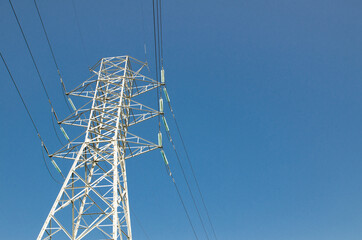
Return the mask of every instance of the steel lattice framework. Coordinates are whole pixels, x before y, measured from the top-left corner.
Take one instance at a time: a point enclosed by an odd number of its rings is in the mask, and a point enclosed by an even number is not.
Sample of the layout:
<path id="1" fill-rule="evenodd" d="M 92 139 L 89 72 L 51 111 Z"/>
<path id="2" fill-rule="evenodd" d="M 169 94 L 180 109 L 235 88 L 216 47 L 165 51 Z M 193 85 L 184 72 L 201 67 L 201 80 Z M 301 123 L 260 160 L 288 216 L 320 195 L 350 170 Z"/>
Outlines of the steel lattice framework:
<path id="1" fill-rule="evenodd" d="M 68 174 L 45 222 L 37 239 L 70 239 L 74 240 L 85 239 L 132 239 L 129 202 L 127 186 L 126 165 L 125 160 L 156 149 L 161 147 L 128 131 L 130 127 L 157 116 L 162 113 L 136 101 L 135 97 L 160 87 L 160 83 L 141 74 L 146 64 L 128 56 L 102 58 L 92 70 L 95 75 L 67 94 L 88 99 L 87 103 L 61 122 L 61 124 L 83 127 L 85 131 L 78 137 L 53 154 L 50 158 L 70 159 L 74 161 Z M 69 139 L 63 128 L 61 128 L 65 136 Z M 99 67 L 99 72 L 94 70 Z"/>

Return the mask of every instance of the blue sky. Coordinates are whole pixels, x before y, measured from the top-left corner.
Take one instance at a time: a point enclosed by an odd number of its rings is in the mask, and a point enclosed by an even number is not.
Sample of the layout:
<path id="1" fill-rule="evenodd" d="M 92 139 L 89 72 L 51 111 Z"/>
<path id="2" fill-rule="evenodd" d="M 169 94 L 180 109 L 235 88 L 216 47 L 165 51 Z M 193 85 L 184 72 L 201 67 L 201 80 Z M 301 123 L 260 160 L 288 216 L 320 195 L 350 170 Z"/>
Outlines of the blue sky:
<path id="1" fill-rule="evenodd" d="M 219 239 L 278 240 L 319 240 L 360 239 L 362 220 L 362 162 L 362 67 L 362 18 L 360 1 L 187 1 L 163 1 L 164 57 L 168 89 Z M 79 33 L 71 1 L 49 1 L 37 0 L 68 90 L 89 77 L 88 69 L 102 57 L 128 54 L 144 61 L 143 42 L 147 43 L 148 59 L 154 77 L 152 13 L 152 1 L 94 0 L 75 0 L 83 43 Z M 40 144 L 7 73 L 1 64 L 0 71 L 1 145 L 0 190 L 0 231 L 3 239 L 35 239 L 61 186 L 51 180 L 42 161 Z M 127 163 L 131 205 L 151 239 L 193 239 L 193 235 L 171 182 L 165 172 L 158 152 Z M 49 107 L 8 2 L 0 1 L 0 47 L 48 146 L 53 152 L 60 147 L 51 126 Z M 32 1 L 12 0 L 58 114 L 66 116 L 66 109 L 62 96 L 56 71 Z M 205 240 L 175 158 L 169 151 L 169 160 L 191 213 L 200 239 Z M 135 239 L 146 239 L 137 223 L 133 220 Z M 142 25 L 141 5 L 143 6 L 144 32 Z"/>

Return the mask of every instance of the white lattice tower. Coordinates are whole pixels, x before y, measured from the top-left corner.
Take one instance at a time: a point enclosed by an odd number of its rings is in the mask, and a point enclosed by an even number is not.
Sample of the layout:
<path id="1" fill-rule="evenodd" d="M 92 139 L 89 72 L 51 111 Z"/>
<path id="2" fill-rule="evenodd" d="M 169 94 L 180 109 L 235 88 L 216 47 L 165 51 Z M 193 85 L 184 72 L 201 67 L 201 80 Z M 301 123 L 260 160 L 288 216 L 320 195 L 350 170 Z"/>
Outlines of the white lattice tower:
<path id="1" fill-rule="evenodd" d="M 93 76 L 68 94 L 89 99 L 87 103 L 61 122 L 62 124 L 82 127 L 86 129 L 81 135 L 53 154 L 51 158 L 69 159 L 74 161 L 70 170 L 45 222 L 37 239 L 70 239 L 74 240 L 83 239 L 132 239 L 129 202 L 127 185 L 126 166 L 125 160 L 156 149 L 160 146 L 135 135 L 130 132 L 132 126 L 154 117 L 162 113 L 136 101 L 136 97 L 159 87 L 159 83 L 141 74 L 142 69 L 147 65 L 128 56 L 102 58 L 93 69 L 99 66 L 99 72 L 94 72 Z M 63 134 L 69 138 L 62 127 Z"/>

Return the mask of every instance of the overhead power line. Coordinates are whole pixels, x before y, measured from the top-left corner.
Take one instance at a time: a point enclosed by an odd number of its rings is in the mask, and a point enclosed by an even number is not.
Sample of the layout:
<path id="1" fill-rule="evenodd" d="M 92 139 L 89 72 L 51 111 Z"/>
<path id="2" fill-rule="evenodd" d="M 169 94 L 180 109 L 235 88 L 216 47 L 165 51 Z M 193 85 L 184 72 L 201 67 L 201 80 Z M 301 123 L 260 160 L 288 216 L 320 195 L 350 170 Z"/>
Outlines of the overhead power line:
<path id="1" fill-rule="evenodd" d="M 157 36 L 158 34 L 156 24 L 156 19 L 155 6 L 155 2 L 156 1 L 152 0 L 153 6 L 153 20 L 154 38 L 154 43 L 155 61 L 155 67 L 156 77 L 156 81 L 159 82 L 159 75 L 158 60 L 157 43 Z M 158 109 L 159 107 L 159 98 L 160 92 L 159 94 L 159 89 L 157 89 L 157 95 Z M 158 123 L 159 133 L 160 131 L 161 126 L 160 121 L 160 117 L 158 114 Z"/>
<path id="2" fill-rule="evenodd" d="M 44 91 L 51 107 L 53 108 L 52 104 L 50 100 L 50 97 L 48 93 L 44 83 L 37 65 L 31 50 L 26 37 L 22 28 L 19 20 L 15 10 L 11 1 L 12 0 L 9 0 L 9 2 L 11 6 L 13 13 L 16 19 L 17 23 L 22 35 L 27 47 L 28 51 L 30 55 L 35 68 L 40 80 Z"/>
<path id="3" fill-rule="evenodd" d="M 51 54 L 53 58 L 54 63 L 57 69 L 59 77 L 60 77 L 61 80 L 62 78 L 57 61 L 56 60 L 54 52 L 49 39 L 45 26 L 40 13 L 36 0 L 33 1 L 37 11 L 37 13 L 39 17 L 42 27 L 43 30 L 46 37 L 47 42 L 51 52 Z"/>
<path id="4" fill-rule="evenodd" d="M 163 65 L 163 61 L 161 62 L 161 38 L 160 34 L 162 30 L 160 32 L 160 11 L 161 9 L 159 0 L 154 0 L 152 1 L 153 7 L 152 5 L 153 15 L 153 19 L 154 41 L 154 45 L 155 63 L 156 81 L 161 83 L 160 78 L 161 74 L 160 73 L 161 64 Z M 192 222 L 192 221 L 182 197 L 181 192 L 180 192 L 175 180 L 169 168 L 169 166 L 167 166 L 175 188 L 177 192 L 179 198 L 182 204 L 183 208 L 193 232 L 196 239 L 198 239 L 195 228 Z M 158 107 L 160 110 L 160 100 L 159 102 L 160 96 L 160 90 L 158 87 L 157 92 L 157 97 Z M 160 114 L 158 117 L 159 132 L 161 132 L 160 127 Z M 187 180 L 186 181 L 188 184 Z"/>
<path id="5" fill-rule="evenodd" d="M 170 131 L 166 131 L 167 134 L 166 134 L 172 146 L 174 151 L 179 165 L 183 176 L 186 183 L 187 187 L 192 199 L 194 205 L 200 221 L 202 225 L 203 229 L 207 239 L 209 239 L 209 238 L 204 222 L 202 218 L 198 207 L 195 199 L 188 181 L 187 178 L 185 171 L 182 164 L 178 153 L 174 141 L 173 143 L 172 137 Z"/>
<path id="6" fill-rule="evenodd" d="M 60 79 L 61 87 L 64 99 L 69 111 L 71 111 L 71 109 L 68 102 L 65 97 L 66 93 L 65 84 L 64 84 L 61 72 L 55 56 L 52 46 L 47 33 L 39 8 L 37 3 L 36 0 L 33 1 L 36 8 L 37 13 L 39 17 L 42 27 L 44 33 L 50 50 L 53 60 L 54 63 L 57 70 L 58 75 Z"/>
<path id="7" fill-rule="evenodd" d="M 37 134 L 41 142 L 43 142 L 43 141 L 39 133 L 39 131 L 31 115 L 23 97 L 22 96 L 18 87 L 13 77 L 3 56 L 1 52 L 0 51 L 0 55 L 3 62 L 10 77 L 14 86 L 15 87 L 17 92 L 28 115 L 32 123 L 33 127 Z"/>
<path id="8" fill-rule="evenodd" d="M 136 221 L 140 227 L 145 236 L 148 240 L 151 240 L 148 234 L 141 223 L 134 210 L 135 209 L 130 208 L 132 215 L 135 217 Z"/>
<path id="9" fill-rule="evenodd" d="M 158 50 L 156 55 L 156 36 L 155 39 L 155 51 L 156 59 L 156 72 L 161 70 L 161 82 L 165 85 L 164 78 L 164 72 L 163 65 L 164 67 L 163 46 L 163 38 L 162 15 L 162 0 L 156 0 L 157 24 L 157 38 Z M 169 108 L 172 114 L 177 130 L 179 136 L 181 140 L 187 159 L 189 165 L 200 196 L 209 222 L 213 232 L 213 234 L 216 240 L 218 239 L 208 210 L 206 206 L 204 198 L 202 193 L 193 167 L 190 158 L 184 141 L 175 115 L 171 105 L 169 97 L 168 97 L 166 89 L 164 87 L 164 92 L 165 92 L 168 103 Z M 177 151 L 170 135 L 169 138 L 173 146 L 176 155 L 187 185 L 196 208 L 204 230 L 207 237 L 208 238 L 207 232 L 204 225 L 201 217 L 195 200 L 183 169 L 180 159 L 179 159 Z M 154 30 L 155 28 L 155 18 L 154 20 Z M 153 7 L 154 5 L 154 0 L 153 1 Z"/>
<path id="10" fill-rule="evenodd" d="M 161 65 L 163 69 L 163 39 L 162 24 L 162 0 L 159 0 L 160 4 L 159 3 L 160 15 L 159 13 L 160 19 L 160 42 L 161 50 L 160 48 L 161 54 Z"/>
<path id="11" fill-rule="evenodd" d="M 184 202 L 183 198 L 176 183 L 175 179 L 173 175 L 168 161 L 162 146 L 161 147 L 161 154 L 164 160 L 165 165 L 169 175 L 171 178 L 178 195 L 180 201 L 183 207 L 183 209 L 187 217 L 189 223 L 192 229 L 194 235 L 197 240 L 198 240 L 198 236 L 197 236 L 195 228 L 192 222 L 186 206 Z"/>
<path id="12" fill-rule="evenodd" d="M 59 126 L 59 123 L 57 115 L 55 110 L 52 104 L 52 102 L 49 95 L 44 82 L 40 73 L 39 69 L 35 60 L 32 52 L 26 37 L 24 32 L 21 26 L 20 22 L 13 5 L 11 1 L 12 0 L 9 0 L 10 5 L 12 9 L 14 15 L 16 19 L 17 23 L 22 35 L 27 47 L 29 54 L 31 57 L 33 64 L 35 68 L 40 81 L 44 92 L 48 100 L 48 102 L 51 108 L 51 111 L 56 119 Z M 71 101 L 70 98 L 69 101 Z M 56 134 L 57 136 L 57 133 Z"/>
<path id="13" fill-rule="evenodd" d="M 44 151 L 45 150 L 49 156 L 49 153 L 42 138 L 32 116 L 31 115 L 29 110 L 21 93 L 18 87 L 6 62 L 6 61 L 1 52 L 0 51 L 0 56 L 10 77 L 11 80 L 18 94 L 30 120 L 31 120 L 32 125 L 41 143 L 42 149 L 42 154 L 44 163 L 48 172 L 51 177 L 55 182 L 59 183 L 54 177 L 51 172 L 45 159 L 43 150 Z"/>
<path id="14" fill-rule="evenodd" d="M 164 78 L 164 72 L 163 65 L 164 67 L 163 46 L 163 38 L 162 15 L 162 0 L 156 0 L 157 4 L 156 10 L 157 14 L 157 33 L 158 53 L 158 57 L 156 57 L 156 72 L 161 67 L 161 81 L 165 85 Z M 213 232 L 215 239 L 218 239 L 208 210 L 206 206 L 204 198 L 202 193 L 193 167 L 183 138 L 174 112 L 171 105 L 168 95 L 166 96 L 168 103 L 168 105 L 173 117 L 177 130 L 179 136 L 181 140 L 187 159 L 189 165 L 200 196 L 209 222 Z M 194 198 L 182 166 L 181 162 L 179 158 L 174 144 L 170 134 L 169 139 L 172 144 L 183 174 L 196 208 L 204 230 L 207 237 L 208 238 L 206 229 L 205 228 L 201 217 L 198 210 L 197 205 Z M 165 87 L 164 89 L 165 94 L 167 94 Z M 156 36 L 155 38 L 155 45 L 156 43 Z M 155 53 L 156 51 L 156 45 L 155 47 Z"/>
<path id="15" fill-rule="evenodd" d="M 179 136 L 183 146 L 184 152 L 185 152 L 188 163 L 191 169 L 192 174 L 195 182 L 205 210 L 206 214 L 214 235 L 215 239 L 218 239 L 212 222 L 211 219 L 209 212 L 207 207 L 197 179 L 193 166 L 191 162 L 187 148 L 183 138 L 173 109 L 169 99 L 168 94 L 166 97 L 168 100 L 168 105 L 173 117 L 177 130 Z"/>
<path id="16" fill-rule="evenodd" d="M 153 18 L 154 40 L 155 59 L 156 75 L 156 81 L 163 83 L 164 79 L 163 58 L 163 48 L 162 25 L 162 4 L 161 0 L 153 0 Z M 178 161 L 179 165 L 181 169 L 190 194 L 197 212 L 199 218 L 201 223 L 207 239 L 209 239 L 205 226 L 194 197 L 186 175 L 181 162 L 175 146 L 173 142 L 165 119 L 163 117 L 167 133 L 167 137 L 168 137 L 172 145 Z M 171 173 L 170 175 L 172 178 L 173 182 L 178 194 L 190 224 L 193 230 L 196 239 L 198 239 L 196 232 L 189 215 L 186 207 L 184 203 L 180 192 Z M 162 91 L 159 89 L 157 89 L 157 97 L 159 98 L 160 96 L 158 91 Z M 160 116 L 159 118 L 159 131 L 160 129 Z M 158 107 L 160 108 L 160 103 L 158 103 Z"/>
<path id="17" fill-rule="evenodd" d="M 158 71 L 160 71 L 161 67 L 161 50 L 160 52 L 161 47 L 160 38 L 161 40 L 160 29 L 160 13 L 159 9 L 160 1 L 158 0 L 156 0 L 156 13 L 157 29 L 157 38 L 158 54 Z"/>
<path id="18" fill-rule="evenodd" d="M 140 7 L 139 5 L 139 7 L 141 11 L 141 23 L 142 29 L 141 27 L 142 32 L 143 42 L 144 51 L 145 59 L 145 63 L 148 65 L 146 65 L 149 71 L 148 63 L 147 54 L 146 36 L 145 23 L 144 10 L 142 0 L 139 0 Z"/>
<path id="19" fill-rule="evenodd" d="M 176 190 L 178 194 L 178 196 L 181 202 L 188 219 L 188 220 L 191 225 L 194 235 L 197 240 L 199 239 L 197 235 L 194 227 L 191 221 L 191 219 L 184 202 L 178 187 L 173 176 L 172 175 L 172 180 L 174 184 Z"/>
<path id="20" fill-rule="evenodd" d="M 33 64 L 35 68 L 40 81 L 44 92 L 48 100 L 48 102 L 51 108 L 51 111 L 56 119 L 58 124 L 59 124 L 58 118 L 54 108 L 48 92 L 45 85 L 34 57 L 26 37 L 24 32 L 21 26 L 20 22 L 13 5 L 11 1 L 12 0 L 9 0 L 10 5 L 15 18 L 22 35 L 27 47 L 29 54 L 31 57 Z M 64 179 L 64 176 L 58 166 L 52 158 L 51 162 L 56 169 L 62 176 Z M 42 145 L 48 156 L 50 155 L 43 141 L 41 140 Z M 57 182 L 53 176 L 51 174 L 49 170 L 50 175 Z M 39 132 L 36 133 L 40 136 L 40 135 Z M 48 167 L 48 165 L 47 168 L 49 171 Z"/>
<path id="21" fill-rule="evenodd" d="M 75 16 L 76 24 L 77 28 L 80 38 L 80 40 L 83 52 L 85 59 L 88 59 L 87 51 L 86 50 L 83 36 L 80 26 L 80 24 L 77 11 L 76 6 L 74 0 L 70 0 L 72 1 L 72 5 Z"/>

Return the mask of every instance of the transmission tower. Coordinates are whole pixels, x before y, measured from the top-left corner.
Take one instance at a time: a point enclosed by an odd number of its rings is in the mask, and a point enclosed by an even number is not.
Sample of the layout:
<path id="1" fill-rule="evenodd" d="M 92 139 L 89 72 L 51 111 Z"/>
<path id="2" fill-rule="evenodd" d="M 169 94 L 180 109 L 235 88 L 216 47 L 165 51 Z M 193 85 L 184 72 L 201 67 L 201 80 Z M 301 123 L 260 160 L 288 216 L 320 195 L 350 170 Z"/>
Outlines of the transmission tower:
<path id="1" fill-rule="evenodd" d="M 85 128 L 80 136 L 71 141 L 63 127 L 61 130 L 69 142 L 62 148 L 50 156 L 53 159 L 69 159 L 74 161 L 68 174 L 44 224 L 37 239 L 70 239 L 74 240 L 85 239 L 110 239 L 114 240 L 123 239 L 132 240 L 132 236 L 126 170 L 126 160 L 161 147 L 160 144 L 153 143 L 131 133 L 133 126 L 162 114 L 161 112 L 146 106 L 136 101 L 137 97 L 152 90 L 156 90 L 162 84 L 141 74 L 146 64 L 128 56 L 102 58 L 92 69 L 94 75 L 67 94 L 82 97 L 89 100 L 80 109 L 75 109 L 74 113 L 62 121 L 61 124 Z M 93 69 L 99 68 L 98 73 Z"/>

